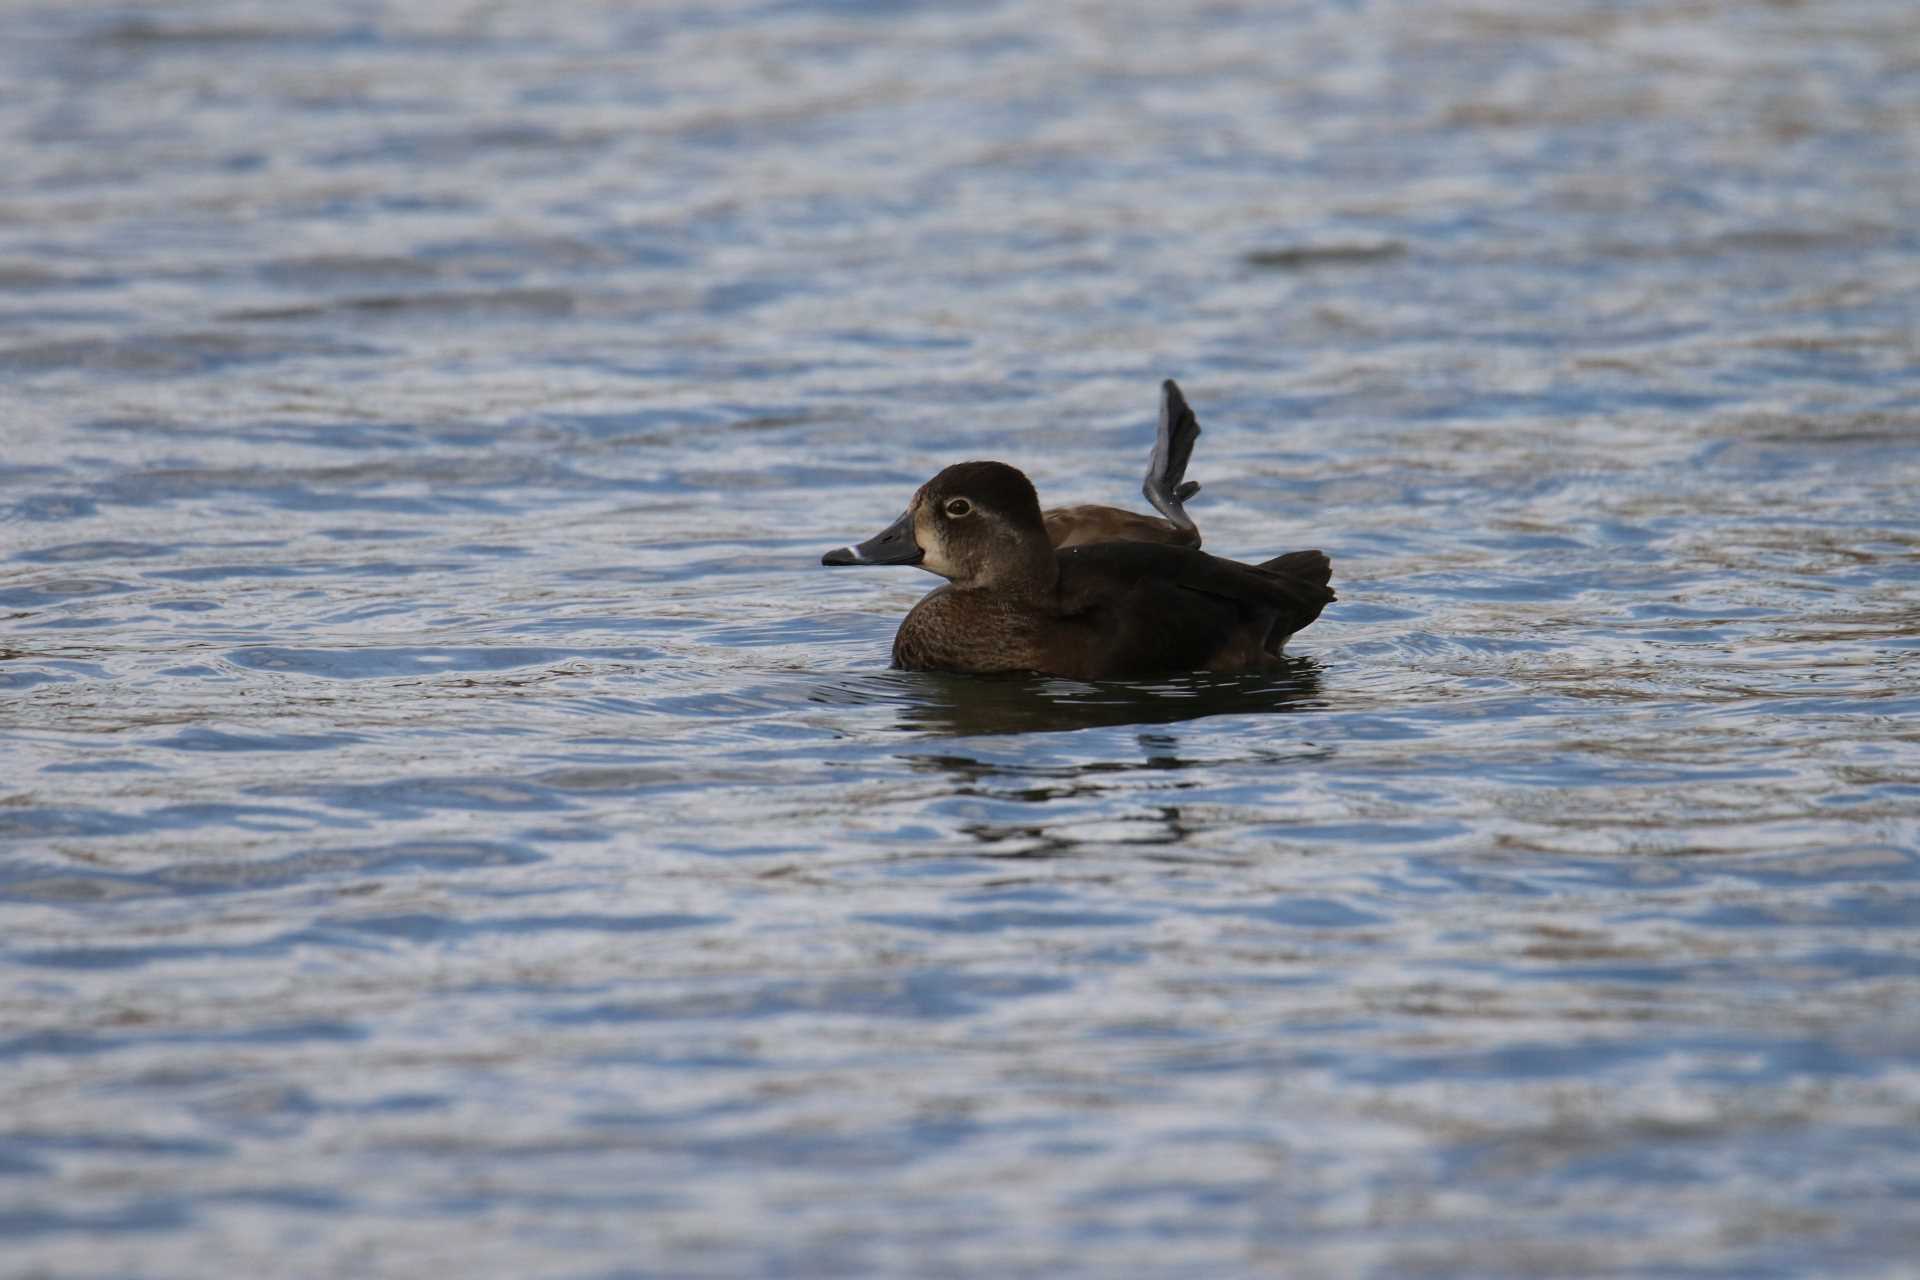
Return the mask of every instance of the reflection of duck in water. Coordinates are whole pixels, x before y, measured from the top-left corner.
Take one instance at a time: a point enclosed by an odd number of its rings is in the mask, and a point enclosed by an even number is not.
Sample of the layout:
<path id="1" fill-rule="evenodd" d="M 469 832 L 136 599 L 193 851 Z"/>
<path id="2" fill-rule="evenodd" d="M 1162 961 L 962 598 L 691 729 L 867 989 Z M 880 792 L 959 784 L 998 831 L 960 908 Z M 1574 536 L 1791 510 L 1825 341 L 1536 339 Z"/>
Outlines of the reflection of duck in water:
<path id="1" fill-rule="evenodd" d="M 818 691 L 817 701 L 883 703 L 898 706 L 898 728 L 950 737 L 1065 732 L 1126 726 L 1171 725 L 1218 716 L 1274 715 L 1314 708 L 1321 692 L 1320 668 L 1311 657 L 1288 657 L 1266 672 L 1236 675 L 1184 674 L 1147 682 L 1080 684 L 1039 676 L 1016 674 L 989 678 L 877 672 Z M 1109 767 L 1102 763 L 1089 771 L 1098 773 Z"/>
<path id="2" fill-rule="evenodd" d="M 1112 512 L 1144 526 L 1183 529 L 1182 546 L 1163 533 L 1154 541 L 1077 541 L 1057 547 L 1030 481 L 1016 469 L 999 462 L 967 462 L 948 467 L 917 491 L 906 512 L 879 536 L 822 557 L 827 564 L 915 564 L 950 580 L 919 602 L 903 622 L 893 643 L 893 664 L 906 669 L 969 672 L 1030 671 L 1082 680 L 1130 678 L 1185 671 L 1250 672 L 1281 669 L 1284 642 L 1332 601 L 1329 560 L 1319 550 L 1288 553 L 1255 567 L 1197 551 L 1198 535 L 1179 504 L 1192 490 L 1179 483 L 1197 424 L 1178 447 L 1179 392 L 1168 383 L 1162 431 L 1145 489 L 1167 521 Z M 1156 477 L 1173 486 L 1156 490 Z"/>

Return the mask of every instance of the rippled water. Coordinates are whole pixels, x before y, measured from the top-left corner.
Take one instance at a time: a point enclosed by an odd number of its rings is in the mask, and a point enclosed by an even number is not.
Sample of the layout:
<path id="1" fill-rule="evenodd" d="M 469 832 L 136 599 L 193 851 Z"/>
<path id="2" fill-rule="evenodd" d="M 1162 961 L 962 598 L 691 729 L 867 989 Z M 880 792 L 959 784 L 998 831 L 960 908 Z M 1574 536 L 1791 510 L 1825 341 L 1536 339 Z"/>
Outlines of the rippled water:
<path id="1" fill-rule="evenodd" d="M 8 1275 L 1908 1276 L 1920 1242 L 1920 10 L 1908 3 L 1094 5 L 206 3 L 11 5 L 0 56 L 0 1226 Z M 1103 686 L 888 672 L 891 629 L 931 578 L 819 567 L 819 552 L 873 532 L 944 462 L 998 456 L 1028 469 L 1050 501 L 1134 501 L 1161 377 L 1180 377 L 1203 421 L 1193 513 L 1223 555 L 1325 547 L 1341 594 L 1278 677 Z"/>

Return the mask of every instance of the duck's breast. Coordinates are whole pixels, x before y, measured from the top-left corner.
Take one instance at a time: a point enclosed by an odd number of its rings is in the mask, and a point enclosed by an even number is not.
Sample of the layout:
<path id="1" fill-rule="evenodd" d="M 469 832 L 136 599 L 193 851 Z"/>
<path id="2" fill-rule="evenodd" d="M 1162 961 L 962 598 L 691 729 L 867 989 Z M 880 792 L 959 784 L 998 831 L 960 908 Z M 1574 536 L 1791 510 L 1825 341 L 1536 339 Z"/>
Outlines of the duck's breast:
<path id="1" fill-rule="evenodd" d="M 984 673 L 1041 670 L 1042 654 L 1034 641 L 1040 620 L 1028 609 L 1003 596 L 984 590 L 961 590 L 948 584 L 925 596 L 901 623 L 893 643 L 893 666 L 907 670 Z"/>

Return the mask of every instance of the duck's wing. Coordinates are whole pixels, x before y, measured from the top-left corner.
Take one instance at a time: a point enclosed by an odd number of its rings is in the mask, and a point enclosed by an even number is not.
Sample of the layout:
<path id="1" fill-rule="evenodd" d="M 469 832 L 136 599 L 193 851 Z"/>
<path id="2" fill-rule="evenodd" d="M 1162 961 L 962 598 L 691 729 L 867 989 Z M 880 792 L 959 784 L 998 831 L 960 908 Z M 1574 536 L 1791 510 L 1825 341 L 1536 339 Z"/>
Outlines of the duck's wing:
<path id="1" fill-rule="evenodd" d="M 1190 548 L 1139 543 L 1107 543 L 1061 551 L 1058 609 L 1090 631 L 1090 649 L 1102 655 L 1098 663 L 1114 669 L 1181 670 L 1227 665 L 1225 669 L 1247 669 L 1260 655 L 1277 656 L 1287 637 L 1310 624 L 1336 595 L 1327 584 L 1331 565 L 1321 552 L 1296 552 L 1259 566 L 1222 559 Z"/>
<path id="2" fill-rule="evenodd" d="M 1141 490 L 1147 501 L 1175 527 L 1191 535 L 1191 545 L 1198 546 L 1200 541 L 1197 528 L 1184 509 L 1184 501 L 1199 492 L 1199 483 L 1184 481 L 1185 472 L 1201 429 L 1196 416 L 1175 382 L 1170 379 L 1163 381 L 1158 433 Z"/>
<path id="3" fill-rule="evenodd" d="M 1048 509 L 1042 515 L 1050 543 L 1057 549 L 1103 542 L 1129 542 L 1160 543 L 1179 546 L 1198 545 L 1198 530 L 1183 530 L 1159 518 L 1104 505 L 1087 504 Z"/>
<path id="4" fill-rule="evenodd" d="M 1298 620 L 1295 630 L 1310 623 L 1336 595 L 1329 585 L 1331 570 L 1329 558 L 1317 550 L 1288 553 L 1256 567 L 1184 547 L 1138 543 L 1106 543 L 1079 547 L 1060 554 L 1062 608 L 1072 612 L 1120 586 L 1146 580 L 1162 581 L 1181 590 L 1251 606 L 1273 609 Z"/>

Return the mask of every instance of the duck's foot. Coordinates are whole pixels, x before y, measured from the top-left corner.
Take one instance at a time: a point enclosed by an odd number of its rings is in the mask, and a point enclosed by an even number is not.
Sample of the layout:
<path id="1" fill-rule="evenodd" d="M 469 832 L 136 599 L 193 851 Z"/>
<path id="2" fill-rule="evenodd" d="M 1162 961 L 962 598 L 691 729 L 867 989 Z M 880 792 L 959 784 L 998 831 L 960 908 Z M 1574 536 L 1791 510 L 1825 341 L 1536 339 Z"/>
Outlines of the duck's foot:
<path id="1" fill-rule="evenodd" d="M 1178 528 L 1197 535 L 1197 527 L 1184 510 L 1184 502 L 1200 490 L 1199 482 L 1184 481 L 1185 471 L 1200 430 L 1196 416 L 1175 383 L 1170 379 L 1163 382 L 1159 428 L 1142 489 L 1144 497 L 1157 511 Z"/>

